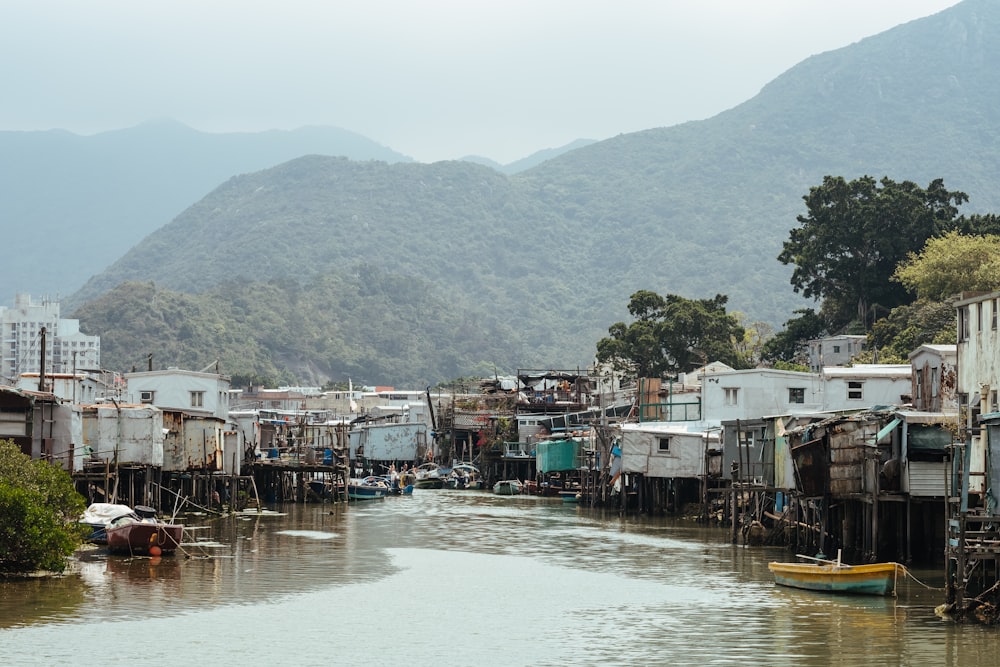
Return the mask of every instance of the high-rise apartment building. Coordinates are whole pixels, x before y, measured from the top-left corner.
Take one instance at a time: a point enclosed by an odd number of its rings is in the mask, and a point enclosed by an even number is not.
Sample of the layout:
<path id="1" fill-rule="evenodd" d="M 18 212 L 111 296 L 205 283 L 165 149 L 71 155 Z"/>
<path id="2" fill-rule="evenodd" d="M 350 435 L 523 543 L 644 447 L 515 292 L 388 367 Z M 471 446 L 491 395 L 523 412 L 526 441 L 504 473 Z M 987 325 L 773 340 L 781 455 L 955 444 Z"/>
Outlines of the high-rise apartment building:
<path id="1" fill-rule="evenodd" d="M 44 298 L 39 302 L 34 302 L 28 294 L 16 294 L 14 308 L 0 306 L 0 384 L 14 385 L 22 372 L 41 372 L 42 330 L 45 329 L 45 373 L 72 373 L 79 370 L 95 370 L 100 368 L 100 337 L 81 333 L 78 319 L 61 319 L 59 301 Z"/>

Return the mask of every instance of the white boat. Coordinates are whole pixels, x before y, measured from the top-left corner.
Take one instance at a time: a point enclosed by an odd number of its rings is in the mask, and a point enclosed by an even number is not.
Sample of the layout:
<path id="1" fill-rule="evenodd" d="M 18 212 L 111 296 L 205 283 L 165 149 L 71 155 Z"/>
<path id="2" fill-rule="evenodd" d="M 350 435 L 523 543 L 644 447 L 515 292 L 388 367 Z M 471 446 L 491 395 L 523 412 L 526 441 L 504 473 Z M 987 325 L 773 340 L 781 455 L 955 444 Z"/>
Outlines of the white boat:
<path id="1" fill-rule="evenodd" d="M 445 477 L 440 466 L 432 462 L 428 462 L 416 467 L 413 472 L 415 476 L 414 487 L 420 489 L 439 489 L 443 488 L 445 481 Z"/>
<path id="2" fill-rule="evenodd" d="M 479 469 L 471 464 L 465 463 L 461 463 L 453 466 L 444 483 L 445 488 L 456 489 L 464 489 L 477 490 L 482 488 L 482 479 Z"/>
<path id="3" fill-rule="evenodd" d="M 139 518 L 129 505 L 109 503 L 92 503 L 84 512 L 79 519 L 79 523 L 89 526 L 92 531 L 86 540 L 96 544 L 107 544 L 106 528 L 108 524 L 123 517 Z"/>

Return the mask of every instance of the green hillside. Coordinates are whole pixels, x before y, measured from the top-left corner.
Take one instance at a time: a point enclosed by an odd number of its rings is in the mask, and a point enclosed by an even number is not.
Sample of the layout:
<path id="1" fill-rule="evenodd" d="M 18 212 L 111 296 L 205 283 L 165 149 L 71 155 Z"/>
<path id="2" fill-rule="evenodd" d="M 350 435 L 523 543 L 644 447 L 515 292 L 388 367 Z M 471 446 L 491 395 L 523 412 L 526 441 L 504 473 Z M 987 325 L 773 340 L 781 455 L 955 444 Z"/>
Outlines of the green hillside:
<path id="1" fill-rule="evenodd" d="M 998 195 L 988 186 L 1000 176 L 998 157 L 991 151 L 996 130 L 992 100 L 1000 99 L 1000 7 L 984 0 L 968 0 L 952 9 L 803 62 L 768 85 L 755 98 L 710 120 L 628 134 L 568 152 L 525 172 L 507 176 L 473 163 L 392 164 L 310 156 L 255 173 L 234 177 L 135 247 L 71 299 L 75 305 L 101 296 L 124 281 L 153 281 L 161 288 L 234 300 L 221 286 L 238 284 L 249 294 L 271 291 L 274 280 L 316 305 L 314 281 L 320 278 L 357 286 L 338 302 L 347 312 L 355 311 L 369 278 L 358 267 L 403 281 L 381 292 L 386 298 L 403 284 L 420 284 L 439 302 L 422 304 L 420 323 L 439 305 L 465 322 L 494 322 L 492 347 L 466 347 L 469 361 L 571 367 L 588 363 L 609 323 L 626 318 L 627 297 L 639 288 L 697 298 L 727 293 L 730 308 L 779 326 L 802 302 L 789 287 L 790 270 L 775 259 L 804 206 L 802 197 L 828 173 L 851 179 L 865 174 L 926 184 L 936 177 L 971 196 L 962 213 L 996 211 Z M 326 358 L 314 377 L 333 376 L 357 357 L 307 344 L 300 328 L 321 314 L 303 310 L 301 322 L 286 321 L 283 335 L 266 339 L 248 331 L 270 353 L 276 368 L 298 370 Z M 459 342 L 448 327 L 435 333 L 415 327 L 412 334 L 427 337 L 432 355 L 416 369 L 390 377 L 373 377 L 384 369 L 358 365 L 374 381 L 405 383 L 448 376 L 453 370 L 444 359 Z M 336 329 L 343 340 L 381 337 L 387 322 L 376 319 Z M 105 334 L 91 303 L 77 312 L 88 332 Z M 413 351 L 376 347 L 370 365 Z M 104 344 L 105 353 L 117 355 L 119 343 Z"/>
<path id="2" fill-rule="evenodd" d="M 4 261 L 10 276 L 0 287 L 0 303 L 11 303 L 16 292 L 71 294 L 147 236 L 234 174 L 254 172 L 306 154 L 339 155 L 359 160 L 408 161 L 406 157 L 355 133 L 331 127 L 308 127 L 290 131 L 213 134 L 200 132 L 175 122 L 161 121 L 84 137 L 64 131 L 26 132 L 0 131 L 0 219 L 19 233 L 4 236 Z"/>

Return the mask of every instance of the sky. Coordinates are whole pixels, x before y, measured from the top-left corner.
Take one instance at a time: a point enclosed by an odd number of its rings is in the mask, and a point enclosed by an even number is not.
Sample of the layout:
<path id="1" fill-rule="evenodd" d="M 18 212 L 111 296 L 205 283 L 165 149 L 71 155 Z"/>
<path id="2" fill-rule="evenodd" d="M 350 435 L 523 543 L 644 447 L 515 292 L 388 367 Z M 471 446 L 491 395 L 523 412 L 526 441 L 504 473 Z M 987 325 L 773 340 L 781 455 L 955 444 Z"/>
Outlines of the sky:
<path id="1" fill-rule="evenodd" d="M 172 119 L 206 132 L 255 131 L 325 125 L 351 130 L 424 163 L 478 154 L 506 164 L 542 149 L 559 147 L 581 138 L 600 140 L 621 134 L 708 118 L 748 100 L 769 82 L 810 55 L 831 51 L 959 3 L 954 0 L 422 0 L 0 0 L 0 130 L 65 129 L 82 135 L 123 128 L 154 120 Z"/>

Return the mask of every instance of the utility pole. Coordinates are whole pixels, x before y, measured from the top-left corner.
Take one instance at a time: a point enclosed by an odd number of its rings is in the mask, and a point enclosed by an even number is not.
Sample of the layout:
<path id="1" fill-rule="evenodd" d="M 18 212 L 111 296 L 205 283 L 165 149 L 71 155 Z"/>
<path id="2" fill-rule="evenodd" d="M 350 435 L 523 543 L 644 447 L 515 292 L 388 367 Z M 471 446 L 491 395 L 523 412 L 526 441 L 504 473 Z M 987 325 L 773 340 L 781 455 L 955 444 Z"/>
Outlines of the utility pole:
<path id="1" fill-rule="evenodd" d="M 40 329 L 41 344 L 40 349 L 40 366 L 38 392 L 42 392 L 45 391 L 45 370 L 46 348 L 46 327 L 42 326 Z"/>

